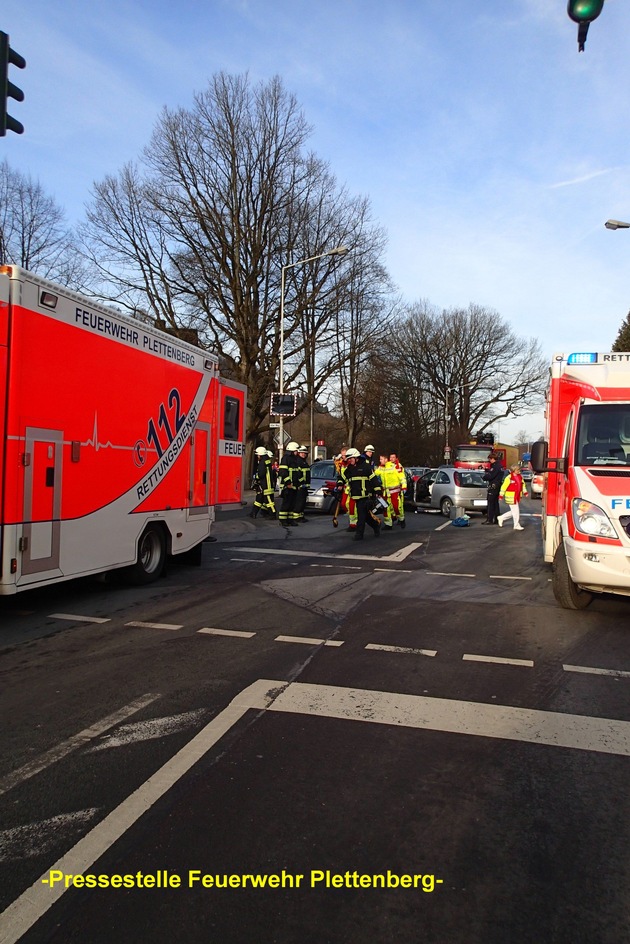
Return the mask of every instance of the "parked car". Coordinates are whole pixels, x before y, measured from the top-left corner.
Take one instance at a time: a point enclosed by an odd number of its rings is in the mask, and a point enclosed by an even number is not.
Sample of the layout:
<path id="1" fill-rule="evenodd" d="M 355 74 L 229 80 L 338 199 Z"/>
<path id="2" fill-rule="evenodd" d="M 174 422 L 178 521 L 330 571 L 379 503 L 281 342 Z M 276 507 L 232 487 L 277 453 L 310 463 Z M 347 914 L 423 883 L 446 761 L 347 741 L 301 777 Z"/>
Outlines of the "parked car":
<path id="1" fill-rule="evenodd" d="M 336 486 L 337 478 L 334 462 L 330 460 L 319 460 L 311 465 L 311 480 L 305 510 L 321 512 L 327 514 L 333 514 L 336 504 L 335 497 L 333 493 Z"/>
<path id="2" fill-rule="evenodd" d="M 535 473 L 532 478 L 531 482 L 529 483 L 528 490 L 532 499 L 536 498 L 538 499 L 542 499 L 544 476 L 540 473 Z"/>
<path id="3" fill-rule="evenodd" d="M 528 484 L 532 479 L 534 472 L 530 469 L 521 469 L 521 475 L 523 479 Z"/>
<path id="4" fill-rule="evenodd" d="M 483 479 L 483 471 L 464 469 L 443 466 L 421 477 L 417 484 L 417 503 L 422 507 L 438 508 L 445 517 L 449 517 L 453 506 L 460 506 L 466 511 L 485 511 L 487 507 L 487 482 Z"/>
<path id="5" fill-rule="evenodd" d="M 420 477 L 430 470 L 429 467 L 424 467 L 415 466 L 411 467 L 406 467 L 405 472 L 407 479 L 407 483 L 408 491 L 413 491 L 413 487 Z"/>
<path id="6" fill-rule="evenodd" d="M 434 482 L 439 469 L 435 468 L 433 469 L 427 469 L 425 473 L 419 477 L 415 484 L 414 493 L 414 500 L 418 503 L 424 503 L 430 501 L 432 488 Z"/>

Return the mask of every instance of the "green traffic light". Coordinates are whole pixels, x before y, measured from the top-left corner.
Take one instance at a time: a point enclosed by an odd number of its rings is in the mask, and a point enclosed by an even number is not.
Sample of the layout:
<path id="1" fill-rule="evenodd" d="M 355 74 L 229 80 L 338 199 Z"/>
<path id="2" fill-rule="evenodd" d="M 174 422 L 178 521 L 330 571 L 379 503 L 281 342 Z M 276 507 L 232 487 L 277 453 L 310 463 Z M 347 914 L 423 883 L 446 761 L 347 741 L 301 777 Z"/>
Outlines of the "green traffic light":
<path id="1" fill-rule="evenodd" d="M 604 0 L 568 0 L 567 12 L 570 18 L 577 23 L 590 23 L 599 16 L 603 8 Z"/>

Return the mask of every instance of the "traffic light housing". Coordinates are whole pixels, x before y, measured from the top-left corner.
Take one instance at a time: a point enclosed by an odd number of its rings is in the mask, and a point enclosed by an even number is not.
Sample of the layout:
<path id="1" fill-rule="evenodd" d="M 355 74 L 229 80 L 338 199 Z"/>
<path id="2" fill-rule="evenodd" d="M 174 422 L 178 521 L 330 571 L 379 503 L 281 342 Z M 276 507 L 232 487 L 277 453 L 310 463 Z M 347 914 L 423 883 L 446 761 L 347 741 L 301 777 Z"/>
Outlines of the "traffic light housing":
<path id="1" fill-rule="evenodd" d="M 604 0 L 568 0 L 567 11 L 570 18 L 578 24 L 578 50 L 583 52 L 590 23 L 599 16 L 603 8 Z"/>
<path id="2" fill-rule="evenodd" d="M 9 66 L 13 65 L 23 69 L 26 63 L 23 57 L 10 47 L 9 37 L 5 32 L 0 32 L 0 136 L 5 136 L 8 130 L 18 134 L 23 134 L 24 126 L 7 112 L 9 97 L 19 102 L 24 101 L 24 94 L 22 90 L 11 82 L 9 78 Z"/>

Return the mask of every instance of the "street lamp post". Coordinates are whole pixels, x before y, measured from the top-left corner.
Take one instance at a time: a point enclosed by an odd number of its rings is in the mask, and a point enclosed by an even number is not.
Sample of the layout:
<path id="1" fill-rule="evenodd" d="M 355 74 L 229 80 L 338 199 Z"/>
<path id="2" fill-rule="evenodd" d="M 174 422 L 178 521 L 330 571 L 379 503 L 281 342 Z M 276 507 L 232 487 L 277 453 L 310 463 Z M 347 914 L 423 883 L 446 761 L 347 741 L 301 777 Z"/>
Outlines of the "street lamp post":
<path id="1" fill-rule="evenodd" d="M 281 288 L 280 311 L 280 377 L 279 392 L 281 396 L 284 392 L 284 316 L 285 294 L 286 271 L 291 268 L 299 266 L 328 256 L 339 255 L 344 255 L 349 252 L 348 247 L 341 245 L 319 254 L 291 263 L 283 265 L 281 269 Z M 284 416 L 279 416 L 279 447 L 281 456 L 284 449 Z M 312 421 L 311 423 L 311 462 L 312 460 Z"/>
<path id="2" fill-rule="evenodd" d="M 617 220 L 609 219 L 604 224 L 607 229 L 613 230 L 630 228 L 630 223 L 622 221 Z"/>

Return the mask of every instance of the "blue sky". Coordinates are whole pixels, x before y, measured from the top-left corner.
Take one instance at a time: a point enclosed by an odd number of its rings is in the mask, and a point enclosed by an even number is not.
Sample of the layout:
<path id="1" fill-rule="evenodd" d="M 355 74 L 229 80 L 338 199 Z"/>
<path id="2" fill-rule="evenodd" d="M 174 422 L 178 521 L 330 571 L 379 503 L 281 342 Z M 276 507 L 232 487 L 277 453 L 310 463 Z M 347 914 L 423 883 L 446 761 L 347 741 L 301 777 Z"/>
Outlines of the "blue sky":
<path id="1" fill-rule="evenodd" d="M 601 17 L 591 26 L 585 52 L 577 53 L 577 28 L 567 17 L 565 0 L 201 0 L 90 0 L 3 0 L 0 27 L 27 62 L 26 70 L 11 69 L 11 79 L 25 91 L 26 100 L 8 110 L 26 126 L 24 136 L 8 135 L 0 142 L 1 154 L 15 168 L 35 177 L 65 210 L 70 224 L 80 220 L 93 183 L 140 155 L 163 106 L 189 106 L 214 72 L 249 73 L 254 82 L 280 75 L 314 128 L 310 145 L 352 193 L 370 196 L 374 218 L 388 233 L 387 265 L 407 301 L 425 299 L 440 308 L 465 307 L 471 302 L 497 310 L 520 337 L 538 337 L 549 361 L 554 351 L 609 350 L 630 307 L 630 231 L 607 231 L 606 218 L 630 219 L 630 5 L 627 0 L 607 0 Z M 523 429 L 536 438 L 544 428 L 540 413 L 504 424 L 502 439 Z"/>

